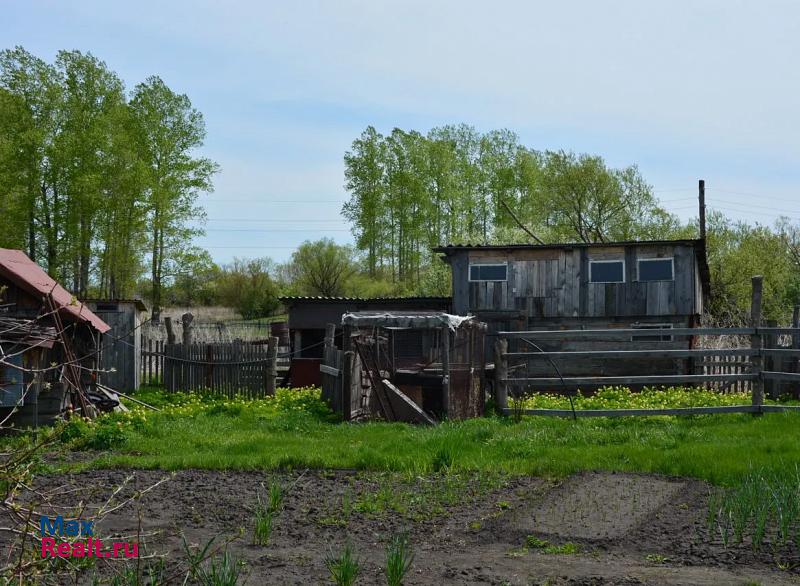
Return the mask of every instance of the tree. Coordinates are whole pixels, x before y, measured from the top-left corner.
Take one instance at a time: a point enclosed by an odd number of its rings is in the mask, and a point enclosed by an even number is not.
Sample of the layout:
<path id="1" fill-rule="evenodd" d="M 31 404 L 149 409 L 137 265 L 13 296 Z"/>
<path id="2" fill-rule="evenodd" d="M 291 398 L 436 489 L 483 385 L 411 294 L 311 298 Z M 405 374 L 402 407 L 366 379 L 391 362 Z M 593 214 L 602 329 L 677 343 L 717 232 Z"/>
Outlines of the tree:
<path id="1" fill-rule="evenodd" d="M 278 289 L 270 274 L 274 264 L 268 259 L 255 259 L 249 260 L 235 259 L 232 263 L 224 267 L 217 283 L 217 293 L 220 301 L 237 309 L 244 319 L 254 319 L 271 315 L 278 306 Z"/>
<path id="2" fill-rule="evenodd" d="M 350 247 L 337 244 L 327 237 L 316 241 L 304 241 L 292 255 L 288 268 L 297 292 L 304 295 L 335 296 L 341 296 L 346 293 L 348 280 L 356 273 L 356 267 Z"/>
<path id="3" fill-rule="evenodd" d="M 218 166 L 207 158 L 195 157 L 193 151 L 202 145 L 205 135 L 205 126 L 201 112 L 193 108 L 187 95 L 174 93 L 159 77 L 150 77 L 143 83 L 136 86 L 130 103 L 137 130 L 139 155 L 146 165 L 145 178 L 147 197 L 147 228 L 150 235 L 151 258 L 152 320 L 159 321 L 162 302 L 162 288 L 164 284 L 165 263 L 174 258 L 193 237 L 202 233 L 200 229 L 190 226 L 188 222 L 204 219 L 204 212 L 196 203 L 199 192 L 212 191 L 212 177 Z"/>

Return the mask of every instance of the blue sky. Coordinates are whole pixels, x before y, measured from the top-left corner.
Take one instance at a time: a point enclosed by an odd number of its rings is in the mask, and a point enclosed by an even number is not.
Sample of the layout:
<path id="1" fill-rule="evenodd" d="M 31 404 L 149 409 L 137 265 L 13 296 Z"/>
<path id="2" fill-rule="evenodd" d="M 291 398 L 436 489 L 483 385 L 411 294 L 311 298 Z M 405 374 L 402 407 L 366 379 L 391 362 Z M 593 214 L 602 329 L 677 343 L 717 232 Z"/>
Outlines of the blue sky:
<path id="1" fill-rule="evenodd" d="M 517 132 L 524 144 L 539 149 L 566 149 L 603 155 L 612 166 L 637 163 L 667 208 L 686 219 L 694 215 L 697 178 L 706 178 L 708 204 L 738 219 L 770 223 L 780 214 L 800 218 L 800 67 L 800 4 L 788 1 L 552 2 L 389 1 L 269 2 L 131 2 L 2 0 L 1 46 L 20 45 L 50 61 L 59 49 L 91 50 L 121 76 L 129 88 L 153 73 L 162 77 L 174 90 L 186 93 L 205 115 L 208 131 L 204 153 L 221 164 L 215 192 L 202 198 L 209 217 L 207 237 L 197 240 L 221 263 L 235 256 L 269 256 L 283 261 L 303 239 L 325 236 L 349 243 L 350 233 L 338 213 L 344 200 L 342 155 L 368 124 L 388 133 L 395 126 L 426 131 L 433 126 L 465 122 L 483 130 L 505 127 Z"/>

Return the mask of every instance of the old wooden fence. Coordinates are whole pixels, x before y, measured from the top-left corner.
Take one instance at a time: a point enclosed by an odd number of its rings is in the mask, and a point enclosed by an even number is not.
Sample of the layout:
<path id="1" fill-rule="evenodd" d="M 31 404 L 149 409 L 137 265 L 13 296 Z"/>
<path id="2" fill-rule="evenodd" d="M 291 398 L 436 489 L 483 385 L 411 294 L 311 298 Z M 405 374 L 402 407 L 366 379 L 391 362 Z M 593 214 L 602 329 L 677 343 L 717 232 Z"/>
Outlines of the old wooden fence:
<path id="1" fill-rule="evenodd" d="M 652 386 L 662 385 L 708 386 L 721 391 L 746 388 L 751 392 L 751 404 L 721 407 L 717 406 L 667 409 L 562 410 L 540 409 L 516 411 L 529 415 L 578 416 L 667 415 L 748 412 L 757 413 L 800 408 L 764 404 L 765 389 L 774 396 L 784 391 L 782 385 L 800 386 L 800 331 L 796 310 L 792 328 L 761 327 L 761 277 L 754 277 L 750 327 L 730 328 L 677 328 L 647 329 L 647 335 L 681 337 L 712 336 L 746 336 L 750 341 L 749 347 L 727 348 L 643 349 L 639 350 L 621 349 L 550 351 L 508 351 L 508 339 L 517 338 L 534 342 L 565 339 L 606 341 L 623 336 L 632 337 L 642 332 L 638 329 L 500 331 L 495 343 L 495 384 L 498 403 L 506 413 L 513 413 L 508 404 L 509 389 L 531 391 L 559 388 L 572 389 L 583 386 L 593 388 L 609 385 Z M 587 358 L 610 360 L 641 359 L 692 359 L 697 369 L 687 373 L 620 376 L 560 376 L 556 365 Z M 551 361 L 555 367 L 551 377 L 519 376 L 520 369 L 508 361 Z M 777 348 L 776 340 L 781 336 L 791 336 L 791 345 Z"/>
<path id="2" fill-rule="evenodd" d="M 237 341 L 230 343 L 202 343 L 182 344 L 148 340 L 142 350 L 142 384 L 163 386 L 167 391 L 204 391 L 231 396 L 240 394 L 251 397 L 260 397 L 273 394 L 277 384 L 281 382 L 286 372 L 285 351 L 282 356 L 276 338 L 270 338 L 266 344 Z"/>

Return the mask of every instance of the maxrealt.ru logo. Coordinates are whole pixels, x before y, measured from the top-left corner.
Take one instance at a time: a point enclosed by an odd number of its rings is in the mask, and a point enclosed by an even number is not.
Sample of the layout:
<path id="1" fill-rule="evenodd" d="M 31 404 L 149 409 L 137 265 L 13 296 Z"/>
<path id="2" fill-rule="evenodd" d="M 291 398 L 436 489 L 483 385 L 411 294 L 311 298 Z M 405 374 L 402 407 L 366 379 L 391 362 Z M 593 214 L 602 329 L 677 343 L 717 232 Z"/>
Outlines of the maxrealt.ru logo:
<path id="1" fill-rule="evenodd" d="M 81 519 L 64 520 L 63 516 L 59 515 L 53 519 L 43 515 L 40 520 L 40 530 L 42 539 L 41 556 L 46 557 L 73 558 L 93 557 L 104 558 L 115 558 L 120 557 L 133 558 L 138 557 L 138 543 L 114 542 L 106 543 L 94 537 L 93 521 Z M 58 543 L 56 537 L 62 539 Z"/>

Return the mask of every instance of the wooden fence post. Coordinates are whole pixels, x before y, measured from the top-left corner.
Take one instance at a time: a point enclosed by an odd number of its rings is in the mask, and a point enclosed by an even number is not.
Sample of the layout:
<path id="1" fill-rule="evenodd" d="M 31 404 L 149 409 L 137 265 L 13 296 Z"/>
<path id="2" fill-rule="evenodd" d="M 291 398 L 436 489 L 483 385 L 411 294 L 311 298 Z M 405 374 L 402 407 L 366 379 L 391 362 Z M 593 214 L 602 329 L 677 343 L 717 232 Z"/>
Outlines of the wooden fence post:
<path id="1" fill-rule="evenodd" d="M 800 350 L 800 305 L 795 305 L 793 309 L 792 326 L 796 331 L 792 334 L 791 348 L 795 350 Z M 794 357 L 788 362 L 793 366 L 787 370 L 790 372 L 796 373 L 800 372 L 800 359 Z M 792 383 L 789 388 L 791 393 L 795 398 L 800 397 L 800 394 L 797 383 Z"/>
<path id="2" fill-rule="evenodd" d="M 507 410 L 508 406 L 507 372 L 508 374 L 507 361 L 508 340 L 504 338 L 497 338 L 495 342 L 494 352 L 495 370 L 495 395 L 498 408 Z"/>
<path id="3" fill-rule="evenodd" d="M 352 332 L 349 326 L 343 326 L 342 331 L 342 355 L 341 392 L 340 397 L 336 398 L 342 405 L 341 413 L 343 420 L 348 421 L 352 418 L 352 404 L 353 366 L 355 358 L 353 345 L 351 337 Z"/>
<path id="4" fill-rule="evenodd" d="M 193 315 L 188 312 L 182 315 L 181 319 L 183 327 L 182 337 L 184 346 L 188 346 L 192 344 L 192 327 Z"/>
<path id="5" fill-rule="evenodd" d="M 764 382 L 764 392 L 765 396 L 774 399 L 780 394 L 781 382 L 773 379 L 766 379 Z M 766 371 L 781 371 L 781 358 L 767 355 L 762 358 L 762 369 Z M 772 349 L 777 348 L 778 336 L 772 333 L 768 333 L 762 337 L 762 345 L 763 349 Z M 778 326 L 777 320 L 766 320 L 766 327 L 773 328 Z"/>
<path id="6" fill-rule="evenodd" d="M 277 372 L 277 360 L 278 338 L 274 337 L 269 337 L 268 342 L 267 378 L 266 379 L 266 393 L 269 397 L 275 395 Z"/>
<path id="7" fill-rule="evenodd" d="M 167 344 L 175 344 L 175 339 L 176 341 L 173 325 L 172 318 L 168 316 L 164 318 L 164 320 L 167 336 Z"/>
<path id="8" fill-rule="evenodd" d="M 442 351 L 441 355 L 443 376 L 442 381 L 442 390 L 443 410 L 445 417 L 450 418 L 450 330 L 449 325 L 441 328 L 441 346 Z"/>
<path id="9" fill-rule="evenodd" d="M 336 354 L 335 341 L 336 326 L 333 322 L 326 325 L 326 331 L 324 340 L 323 357 L 323 365 L 331 367 L 335 367 L 334 363 Z M 329 403 L 334 411 L 338 411 L 344 406 L 340 403 L 341 397 L 336 397 L 336 386 L 335 382 L 330 375 L 323 373 L 321 377 L 322 383 L 322 399 Z"/>
<path id="10" fill-rule="evenodd" d="M 758 376 L 752 381 L 752 405 L 758 408 L 760 414 L 764 399 L 764 381 L 762 377 L 762 371 L 763 359 L 760 351 L 762 347 L 762 341 L 759 333 L 755 332 L 751 337 L 751 349 L 759 352 L 751 357 L 752 373 Z M 751 328 L 759 328 L 761 323 L 761 313 L 763 280 L 763 276 L 753 276 L 751 280 L 752 286 L 751 309 Z"/>

